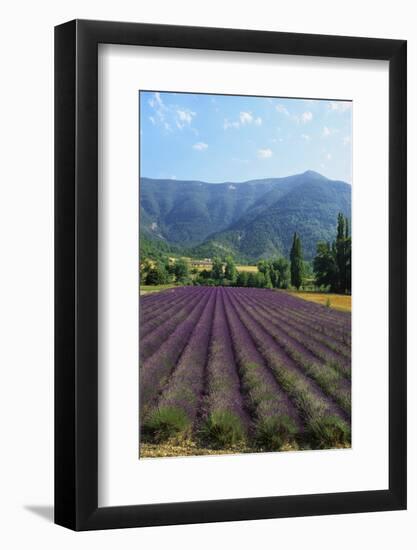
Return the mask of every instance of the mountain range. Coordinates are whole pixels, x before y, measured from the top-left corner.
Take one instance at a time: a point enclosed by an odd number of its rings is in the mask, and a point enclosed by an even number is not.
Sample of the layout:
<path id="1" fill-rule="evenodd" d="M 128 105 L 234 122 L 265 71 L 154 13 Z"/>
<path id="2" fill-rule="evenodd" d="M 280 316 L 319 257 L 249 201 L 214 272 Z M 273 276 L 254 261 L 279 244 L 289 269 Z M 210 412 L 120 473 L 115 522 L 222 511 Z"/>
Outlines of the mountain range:
<path id="1" fill-rule="evenodd" d="M 228 182 L 215 184 L 198 181 L 187 181 L 140 178 L 140 224 L 141 238 L 149 243 L 169 245 L 180 248 L 195 257 L 207 257 L 232 255 L 237 259 L 251 261 L 279 255 L 288 257 L 294 231 L 300 235 L 305 260 L 314 257 L 317 241 L 330 240 L 335 238 L 337 214 L 341 211 L 346 217 L 351 218 L 351 186 L 345 182 L 331 180 L 314 171 L 307 171 L 301 174 L 286 177 L 255 180 L 239 183 Z"/>

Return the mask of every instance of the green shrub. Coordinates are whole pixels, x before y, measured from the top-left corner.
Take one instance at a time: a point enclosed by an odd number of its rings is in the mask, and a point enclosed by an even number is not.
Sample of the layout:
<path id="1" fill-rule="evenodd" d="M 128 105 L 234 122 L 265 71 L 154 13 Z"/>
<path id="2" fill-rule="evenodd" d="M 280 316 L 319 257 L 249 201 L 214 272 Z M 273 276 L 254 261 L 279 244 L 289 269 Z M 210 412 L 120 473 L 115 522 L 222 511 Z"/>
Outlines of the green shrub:
<path id="1" fill-rule="evenodd" d="M 179 434 L 184 434 L 190 427 L 190 422 L 185 412 L 181 409 L 174 407 L 162 407 L 152 412 L 145 420 L 142 427 L 142 434 L 145 440 L 147 439 L 151 439 L 155 442 L 160 442 L 165 441 Z"/>
<path id="2" fill-rule="evenodd" d="M 278 451 L 287 443 L 294 441 L 297 431 L 297 427 L 293 420 L 289 417 L 284 415 L 279 417 L 271 417 L 262 421 L 257 423 L 256 428 L 255 437 L 256 445 L 266 450 L 273 451 Z"/>
<path id="3" fill-rule="evenodd" d="M 347 423 L 338 417 L 331 415 L 327 416 L 324 416 L 319 420 L 311 424 L 311 436 L 316 448 L 330 448 L 338 446 L 345 446 L 351 444 L 351 430 Z"/>
<path id="4" fill-rule="evenodd" d="M 245 439 L 245 430 L 240 419 L 235 415 L 229 411 L 217 410 L 209 414 L 201 429 L 201 435 L 203 439 L 208 441 L 212 446 L 220 447 L 231 446 L 241 442 Z"/>

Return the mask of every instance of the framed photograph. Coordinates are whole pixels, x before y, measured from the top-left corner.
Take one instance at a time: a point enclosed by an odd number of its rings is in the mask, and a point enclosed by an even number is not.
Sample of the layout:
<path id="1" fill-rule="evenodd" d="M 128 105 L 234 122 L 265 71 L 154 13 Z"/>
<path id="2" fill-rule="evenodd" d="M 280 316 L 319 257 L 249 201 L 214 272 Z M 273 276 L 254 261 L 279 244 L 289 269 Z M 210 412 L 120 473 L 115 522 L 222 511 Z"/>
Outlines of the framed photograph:
<path id="1" fill-rule="evenodd" d="M 85 530 L 406 509 L 406 41 L 395 40 L 75 20 L 55 28 L 55 255 L 56 259 L 55 400 L 55 523 L 76 530 Z"/>

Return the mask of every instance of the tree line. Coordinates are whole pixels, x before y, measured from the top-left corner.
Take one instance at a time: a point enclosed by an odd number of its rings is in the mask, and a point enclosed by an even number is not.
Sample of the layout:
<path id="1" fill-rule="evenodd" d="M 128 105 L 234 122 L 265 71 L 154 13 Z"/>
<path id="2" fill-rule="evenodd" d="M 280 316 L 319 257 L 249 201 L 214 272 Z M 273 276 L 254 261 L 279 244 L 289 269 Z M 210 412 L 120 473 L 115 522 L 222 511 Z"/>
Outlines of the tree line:
<path id="1" fill-rule="evenodd" d="M 317 285 L 327 287 L 333 292 L 340 293 L 351 293 L 351 238 L 348 219 L 340 212 L 337 220 L 337 232 L 336 239 L 332 242 L 320 242 L 317 246 L 317 253 L 314 259 L 313 264 L 315 275 Z"/>
<path id="2" fill-rule="evenodd" d="M 196 268 L 190 270 L 188 262 L 183 259 L 177 259 L 174 263 L 169 260 L 145 261 L 141 266 L 141 283 L 148 285 L 158 285 L 172 283 L 184 285 L 227 286 L 286 289 L 292 287 L 298 289 L 302 287 L 308 273 L 309 264 L 303 260 L 302 243 L 299 235 L 294 232 L 289 261 L 283 257 L 261 260 L 257 263 L 257 272 L 238 271 L 233 257 L 229 256 L 223 259 L 219 257 L 213 258 L 211 268 L 200 271 Z M 351 293 L 351 238 L 348 219 L 340 212 L 337 219 L 337 226 L 336 239 L 331 242 L 318 242 L 317 247 L 317 252 L 312 264 L 314 281 L 317 287 L 337 293 Z"/>
<path id="3" fill-rule="evenodd" d="M 317 247 L 316 255 L 313 262 L 314 281 L 317 287 L 337 293 L 351 293 L 351 237 L 349 227 L 349 219 L 339 212 L 337 220 L 337 224 L 336 239 L 331 242 L 318 242 Z M 305 268 L 302 251 L 301 240 L 298 234 L 294 233 L 292 245 L 290 253 L 290 265 L 291 285 L 299 290 L 304 282 Z"/>
<path id="4" fill-rule="evenodd" d="M 167 259 L 153 261 L 145 260 L 140 267 L 140 271 L 141 283 L 147 285 L 161 285 L 175 282 L 182 285 L 193 284 L 193 281 L 190 275 L 188 263 L 184 259 L 179 259 L 172 263 Z"/>
<path id="5" fill-rule="evenodd" d="M 212 270 L 204 270 L 200 272 L 195 280 L 196 284 L 246 287 L 267 288 L 287 288 L 289 285 L 289 262 L 283 258 L 272 260 L 262 260 L 257 263 L 257 271 L 238 271 L 235 263 L 232 257 L 228 257 L 223 261 L 218 257 L 213 259 Z"/>

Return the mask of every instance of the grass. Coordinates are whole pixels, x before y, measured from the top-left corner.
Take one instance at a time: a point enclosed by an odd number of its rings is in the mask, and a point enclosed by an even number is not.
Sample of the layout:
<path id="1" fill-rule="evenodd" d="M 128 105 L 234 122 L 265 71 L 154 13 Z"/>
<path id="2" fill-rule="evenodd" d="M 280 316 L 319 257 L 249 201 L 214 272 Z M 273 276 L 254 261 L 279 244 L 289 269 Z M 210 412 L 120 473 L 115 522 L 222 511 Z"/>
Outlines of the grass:
<path id="1" fill-rule="evenodd" d="M 245 431 L 239 418 L 227 411 L 217 410 L 211 413 L 206 420 L 203 426 L 201 435 L 203 440 L 207 440 L 216 448 L 231 447 L 244 441 L 245 437 Z"/>
<path id="2" fill-rule="evenodd" d="M 164 407 L 154 411 L 145 421 L 142 430 L 145 440 L 150 437 L 153 441 L 158 442 L 166 441 L 174 438 L 180 434 L 184 434 L 190 427 L 190 421 L 183 410 L 173 407 Z"/>
<path id="3" fill-rule="evenodd" d="M 140 295 L 142 295 L 150 293 L 160 292 L 169 289 L 177 287 L 179 285 L 172 283 L 168 284 L 158 285 L 141 285 L 140 288 Z"/>
<path id="4" fill-rule="evenodd" d="M 255 436 L 256 444 L 264 450 L 273 451 L 282 451 L 285 445 L 294 445 L 298 429 L 293 420 L 289 416 L 283 415 L 280 417 L 272 417 L 257 423 Z"/>
<path id="5" fill-rule="evenodd" d="M 327 293 L 299 291 L 286 291 L 290 294 L 296 296 L 305 300 L 320 304 L 337 310 L 347 312 L 351 312 L 351 296 L 347 295 L 331 294 Z"/>
<path id="6" fill-rule="evenodd" d="M 343 421 L 337 417 L 329 415 L 322 418 L 318 422 L 313 422 L 311 426 L 312 436 L 317 448 L 346 448 L 351 446 L 351 428 Z"/>

